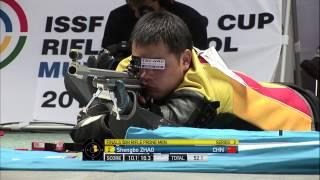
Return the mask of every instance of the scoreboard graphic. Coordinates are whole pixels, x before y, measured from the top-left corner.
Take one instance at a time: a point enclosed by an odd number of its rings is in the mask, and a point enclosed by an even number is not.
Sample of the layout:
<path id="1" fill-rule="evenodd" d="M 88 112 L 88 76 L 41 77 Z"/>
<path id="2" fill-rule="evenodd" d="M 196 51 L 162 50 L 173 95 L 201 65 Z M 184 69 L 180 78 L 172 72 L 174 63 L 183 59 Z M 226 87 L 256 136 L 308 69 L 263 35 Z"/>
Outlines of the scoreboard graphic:
<path id="1" fill-rule="evenodd" d="M 183 162 L 188 161 L 201 162 L 208 161 L 208 153 L 229 153 L 231 154 L 238 153 L 239 140 L 235 139 L 105 139 L 104 146 L 94 140 L 88 140 L 84 145 L 83 160 L 94 160 L 115 161 L 119 162 L 128 161 L 143 161 L 172 162 Z M 99 146 L 98 151 L 96 146 Z"/>

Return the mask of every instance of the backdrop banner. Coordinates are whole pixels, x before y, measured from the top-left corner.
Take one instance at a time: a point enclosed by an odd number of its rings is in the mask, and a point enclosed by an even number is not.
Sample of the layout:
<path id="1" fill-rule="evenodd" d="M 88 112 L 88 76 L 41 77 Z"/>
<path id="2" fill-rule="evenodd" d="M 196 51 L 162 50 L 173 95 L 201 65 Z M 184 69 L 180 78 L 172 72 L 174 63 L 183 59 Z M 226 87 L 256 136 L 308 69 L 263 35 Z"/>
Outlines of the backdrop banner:
<path id="1" fill-rule="evenodd" d="M 0 0 L 1 37 L 0 51 L 1 59 L 0 63 L 1 83 L 1 116 L 0 123 L 40 121 L 76 124 L 76 114 L 80 111 L 78 102 L 71 98 L 64 88 L 63 77 L 67 71 L 70 61 L 68 54 L 71 49 L 79 49 L 84 55 L 82 62 L 86 61 L 89 55 L 96 54 L 100 49 L 105 25 L 110 11 L 119 6 L 125 4 L 124 0 L 103 1 L 97 0 L 86 1 L 82 0 L 71 0 L 67 1 L 61 0 L 50 1 L 26 0 Z M 214 46 L 231 69 L 242 71 L 257 80 L 270 81 L 279 59 L 281 47 L 282 34 L 281 29 L 282 24 L 281 1 L 275 0 L 234 0 L 230 1 L 218 0 L 185 0 L 184 3 L 194 8 L 208 18 L 208 34 L 210 46 Z"/>

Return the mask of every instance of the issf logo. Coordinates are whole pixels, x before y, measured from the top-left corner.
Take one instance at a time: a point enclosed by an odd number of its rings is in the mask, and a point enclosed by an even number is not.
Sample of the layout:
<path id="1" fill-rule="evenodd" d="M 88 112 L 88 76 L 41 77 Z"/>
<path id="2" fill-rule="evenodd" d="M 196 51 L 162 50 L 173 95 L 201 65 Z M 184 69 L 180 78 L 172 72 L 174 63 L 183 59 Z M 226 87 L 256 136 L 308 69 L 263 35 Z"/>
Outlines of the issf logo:
<path id="1" fill-rule="evenodd" d="M 19 4 L 14 0 L 0 0 L 0 18 L 2 21 L 1 27 L 0 56 L 0 70 L 10 64 L 19 54 L 23 48 L 27 39 L 26 32 L 28 32 L 28 24 L 26 16 L 23 10 Z M 18 35 L 13 34 L 19 34 Z"/>

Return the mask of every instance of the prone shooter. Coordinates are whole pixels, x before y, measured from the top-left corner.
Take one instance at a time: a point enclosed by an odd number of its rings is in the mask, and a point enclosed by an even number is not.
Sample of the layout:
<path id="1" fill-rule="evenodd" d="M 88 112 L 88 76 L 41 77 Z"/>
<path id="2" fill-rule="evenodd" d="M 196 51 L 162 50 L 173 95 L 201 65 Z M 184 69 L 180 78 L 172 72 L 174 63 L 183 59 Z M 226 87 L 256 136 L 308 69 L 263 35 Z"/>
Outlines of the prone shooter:
<path id="1" fill-rule="evenodd" d="M 294 86 L 267 82 L 258 82 L 243 73 L 229 69 L 217 52 L 214 47 L 204 50 L 200 50 L 194 47 L 192 37 L 187 27 L 181 19 L 168 12 L 150 12 L 139 19 L 131 35 L 131 56 L 124 59 L 119 63 L 116 70 L 122 73 L 99 70 L 83 67 L 76 63 L 78 55 L 75 55 L 73 65 L 70 66 L 69 73 L 65 78 L 67 90 L 82 104 L 90 102 L 83 111 L 79 112 L 78 123 L 71 135 L 77 143 L 89 138 L 103 139 L 110 137 L 123 138 L 128 127 L 135 126 L 151 129 L 156 128 L 160 125 L 180 126 L 202 128 L 249 130 L 284 130 L 307 131 L 314 129 L 319 130 L 319 111 L 318 100 L 314 95 Z M 137 88 L 132 91 L 124 84 L 129 83 L 128 79 L 133 79 Z M 105 52 L 106 62 L 110 62 L 111 57 Z M 137 102 L 141 96 L 147 103 L 141 101 Z M 94 92 L 94 99 L 90 100 Z M 96 62 L 92 57 L 90 61 Z"/>

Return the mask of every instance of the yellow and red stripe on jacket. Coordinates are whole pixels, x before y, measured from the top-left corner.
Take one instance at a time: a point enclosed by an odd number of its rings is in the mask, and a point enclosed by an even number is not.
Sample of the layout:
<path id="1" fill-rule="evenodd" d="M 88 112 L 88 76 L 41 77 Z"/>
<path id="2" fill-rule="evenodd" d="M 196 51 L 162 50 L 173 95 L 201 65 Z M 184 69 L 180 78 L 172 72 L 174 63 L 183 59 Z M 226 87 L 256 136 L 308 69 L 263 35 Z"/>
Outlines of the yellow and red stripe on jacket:
<path id="1" fill-rule="evenodd" d="M 297 92 L 285 86 L 269 83 L 260 83 L 239 72 L 233 72 L 233 78 L 229 75 L 231 71 L 208 63 L 208 56 L 201 56 L 194 52 L 192 61 L 193 65 L 187 73 L 186 73 L 184 81 L 177 90 L 182 89 L 193 89 L 205 95 L 210 100 L 220 101 L 220 108 L 217 112 L 230 112 L 235 114 L 241 118 L 258 127 L 265 130 L 311 130 L 312 116 L 311 108 L 304 98 Z M 210 61 L 221 61 L 216 64 L 219 64 L 223 63 L 222 59 L 216 58 Z"/>

